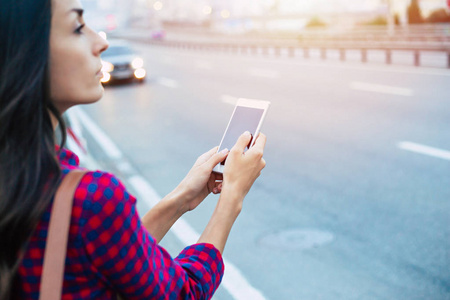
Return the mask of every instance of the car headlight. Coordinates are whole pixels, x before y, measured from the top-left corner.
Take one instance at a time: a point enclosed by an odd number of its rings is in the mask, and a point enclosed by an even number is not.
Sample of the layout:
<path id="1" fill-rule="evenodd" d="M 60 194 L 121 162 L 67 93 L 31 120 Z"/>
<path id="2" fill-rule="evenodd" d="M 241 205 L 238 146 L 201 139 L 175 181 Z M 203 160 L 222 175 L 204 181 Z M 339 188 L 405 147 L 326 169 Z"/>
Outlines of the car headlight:
<path id="1" fill-rule="evenodd" d="M 111 63 L 103 60 L 101 61 L 102 65 L 102 71 L 105 72 L 112 72 L 114 69 L 114 65 Z"/>
<path id="2" fill-rule="evenodd" d="M 111 76 L 110 73 L 106 72 L 103 72 L 103 76 L 101 80 L 102 83 L 106 83 L 110 81 L 111 80 Z"/>
<path id="3" fill-rule="evenodd" d="M 138 57 L 134 59 L 133 58 L 132 64 L 131 64 L 134 69 L 142 68 L 144 63 L 142 58 Z"/>
<path id="4" fill-rule="evenodd" d="M 140 68 L 138 69 L 136 69 L 134 73 L 135 78 L 139 79 L 143 79 L 146 75 L 146 71 L 144 69 Z"/>

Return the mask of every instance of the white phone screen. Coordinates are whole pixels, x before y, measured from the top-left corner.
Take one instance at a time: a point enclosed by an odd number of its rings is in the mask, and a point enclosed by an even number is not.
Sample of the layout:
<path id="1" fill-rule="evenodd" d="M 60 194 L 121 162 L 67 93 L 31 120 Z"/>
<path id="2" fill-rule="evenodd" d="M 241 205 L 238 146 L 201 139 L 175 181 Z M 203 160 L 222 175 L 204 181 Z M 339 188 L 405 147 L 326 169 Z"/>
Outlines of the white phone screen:
<path id="1" fill-rule="evenodd" d="M 241 106 L 237 106 L 231 119 L 228 127 L 223 137 L 220 147 L 219 151 L 220 151 L 226 148 L 231 149 L 235 144 L 240 135 L 246 131 L 248 131 L 254 136 L 262 117 L 264 113 L 264 109 L 254 108 Z"/>

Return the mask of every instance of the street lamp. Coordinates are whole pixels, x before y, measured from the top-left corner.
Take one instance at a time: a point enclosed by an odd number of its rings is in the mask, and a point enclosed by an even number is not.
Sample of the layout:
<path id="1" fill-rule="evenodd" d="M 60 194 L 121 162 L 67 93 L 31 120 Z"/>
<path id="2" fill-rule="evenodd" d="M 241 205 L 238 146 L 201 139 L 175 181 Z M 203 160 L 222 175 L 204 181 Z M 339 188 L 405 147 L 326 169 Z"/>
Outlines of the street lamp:
<path id="1" fill-rule="evenodd" d="M 203 11 L 204 14 L 206 15 L 210 15 L 212 12 L 212 7 L 210 6 L 204 6 Z"/>
<path id="2" fill-rule="evenodd" d="M 221 17 L 225 19 L 229 18 L 230 16 L 230 12 L 227 10 L 225 9 L 221 11 Z"/>
<path id="3" fill-rule="evenodd" d="M 158 1 L 156 1 L 153 6 L 154 10 L 158 11 L 162 9 L 163 7 L 163 6 L 162 2 Z"/>

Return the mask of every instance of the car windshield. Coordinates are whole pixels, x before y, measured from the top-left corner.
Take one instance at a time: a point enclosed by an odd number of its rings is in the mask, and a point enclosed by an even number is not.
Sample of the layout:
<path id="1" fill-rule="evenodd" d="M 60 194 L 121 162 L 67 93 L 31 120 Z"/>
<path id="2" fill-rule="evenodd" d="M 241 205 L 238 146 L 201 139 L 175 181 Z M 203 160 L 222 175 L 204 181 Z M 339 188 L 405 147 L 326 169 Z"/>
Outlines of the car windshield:
<path id="1" fill-rule="evenodd" d="M 111 56 L 128 55 L 133 54 L 133 52 L 130 47 L 124 46 L 111 46 L 101 55 L 104 57 Z"/>

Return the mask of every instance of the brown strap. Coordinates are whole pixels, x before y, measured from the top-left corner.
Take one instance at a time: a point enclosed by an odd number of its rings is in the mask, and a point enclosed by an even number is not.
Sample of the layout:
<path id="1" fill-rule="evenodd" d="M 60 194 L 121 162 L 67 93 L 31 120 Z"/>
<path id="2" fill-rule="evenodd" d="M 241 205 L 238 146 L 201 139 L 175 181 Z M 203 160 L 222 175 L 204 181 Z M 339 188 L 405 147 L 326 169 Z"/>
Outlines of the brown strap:
<path id="1" fill-rule="evenodd" d="M 67 245 L 74 194 L 77 187 L 82 178 L 87 171 L 73 170 L 65 176 L 56 193 L 53 204 L 50 220 L 44 256 L 43 269 L 41 280 L 40 293 L 39 300 L 61 300 L 65 261 L 67 249 Z"/>

